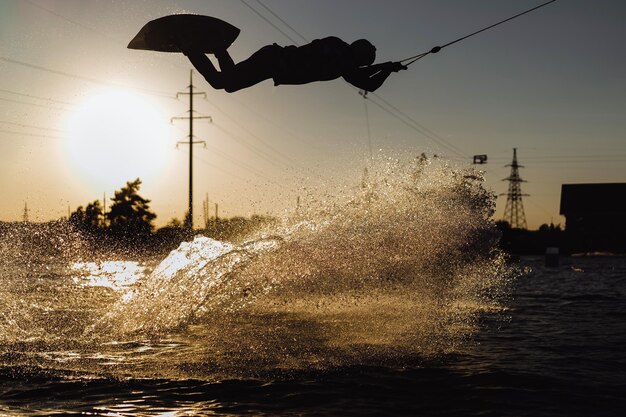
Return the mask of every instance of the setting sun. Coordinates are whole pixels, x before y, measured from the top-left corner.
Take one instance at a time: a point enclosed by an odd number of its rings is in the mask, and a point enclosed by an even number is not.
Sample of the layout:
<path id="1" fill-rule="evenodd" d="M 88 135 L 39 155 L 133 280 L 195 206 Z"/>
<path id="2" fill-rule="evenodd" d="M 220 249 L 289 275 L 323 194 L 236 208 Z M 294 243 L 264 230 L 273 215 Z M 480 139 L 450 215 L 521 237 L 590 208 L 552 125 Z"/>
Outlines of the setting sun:
<path id="1" fill-rule="evenodd" d="M 107 91 L 88 98 L 70 118 L 65 152 L 76 175 L 87 176 L 90 182 L 96 181 L 100 186 L 118 186 L 126 181 L 139 177 L 143 179 L 162 171 L 172 147 L 168 145 L 169 129 L 168 118 L 158 107 L 142 96 L 126 91 Z"/>

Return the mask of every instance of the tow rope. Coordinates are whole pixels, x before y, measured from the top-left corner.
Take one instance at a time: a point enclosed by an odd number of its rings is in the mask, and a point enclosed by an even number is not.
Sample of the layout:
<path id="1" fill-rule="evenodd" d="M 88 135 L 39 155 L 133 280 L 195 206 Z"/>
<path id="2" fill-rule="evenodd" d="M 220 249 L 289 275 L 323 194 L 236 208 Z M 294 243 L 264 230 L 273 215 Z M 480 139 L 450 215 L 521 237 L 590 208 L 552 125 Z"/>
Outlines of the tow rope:
<path id="1" fill-rule="evenodd" d="M 448 43 L 440 46 L 435 46 L 430 50 L 426 52 L 404 59 L 398 62 L 405 63 L 402 65 L 406 66 L 410 65 L 420 59 L 430 54 L 438 53 L 442 49 L 480 33 L 488 30 L 509 21 L 531 12 L 547 5 L 556 1 L 557 0 L 551 0 L 542 4 L 520 13 L 499 22 L 464 36 Z M 406 61 L 410 61 L 406 63 Z"/>

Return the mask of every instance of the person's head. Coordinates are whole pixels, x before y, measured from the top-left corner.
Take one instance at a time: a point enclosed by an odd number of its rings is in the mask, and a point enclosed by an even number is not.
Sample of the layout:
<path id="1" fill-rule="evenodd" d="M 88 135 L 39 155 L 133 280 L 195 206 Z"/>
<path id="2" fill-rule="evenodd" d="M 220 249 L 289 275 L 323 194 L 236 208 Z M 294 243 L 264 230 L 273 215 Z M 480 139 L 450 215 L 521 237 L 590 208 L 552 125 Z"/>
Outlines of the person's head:
<path id="1" fill-rule="evenodd" d="M 365 66 L 373 64 L 375 60 L 376 54 L 376 48 L 368 41 L 364 39 L 360 39 L 353 42 L 351 46 L 355 59 L 359 66 Z"/>

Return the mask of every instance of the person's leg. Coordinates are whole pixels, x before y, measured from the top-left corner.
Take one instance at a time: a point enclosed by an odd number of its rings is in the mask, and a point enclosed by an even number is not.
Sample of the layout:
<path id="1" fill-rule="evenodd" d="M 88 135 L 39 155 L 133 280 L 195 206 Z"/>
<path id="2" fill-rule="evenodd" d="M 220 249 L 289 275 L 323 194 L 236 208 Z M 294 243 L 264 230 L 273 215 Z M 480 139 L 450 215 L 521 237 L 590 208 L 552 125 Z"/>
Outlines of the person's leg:
<path id="1" fill-rule="evenodd" d="M 269 45 L 262 48 L 247 59 L 237 64 L 235 64 L 226 50 L 215 53 L 219 63 L 221 71 L 218 71 L 210 60 L 204 53 L 196 51 L 183 51 L 194 66 L 204 77 L 211 86 L 216 89 L 223 89 L 228 92 L 233 92 L 246 88 L 273 77 L 275 69 L 280 58 L 280 51 L 282 48 L 276 45 Z"/>
<path id="2" fill-rule="evenodd" d="M 247 59 L 237 64 L 233 64 L 232 60 L 226 51 L 222 53 L 215 53 L 220 65 L 223 88 L 228 92 L 234 92 L 246 88 L 273 77 L 275 69 L 280 58 L 280 51 L 282 48 L 276 45 L 269 45 L 260 49 Z"/>

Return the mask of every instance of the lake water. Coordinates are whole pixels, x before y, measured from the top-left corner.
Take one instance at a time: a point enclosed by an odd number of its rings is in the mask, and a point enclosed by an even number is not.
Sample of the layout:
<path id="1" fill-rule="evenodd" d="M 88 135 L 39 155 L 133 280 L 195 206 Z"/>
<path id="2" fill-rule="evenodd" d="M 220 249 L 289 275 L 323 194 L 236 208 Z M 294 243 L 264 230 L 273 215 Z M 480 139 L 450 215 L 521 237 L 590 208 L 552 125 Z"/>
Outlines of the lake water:
<path id="1" fill-rule="evenodd" d="M 132 252 L 123 256 L 98 253 L 87 248 L 80 234 L 61 225 L 41 227 L 21 225 L 3 231 L 0 246 L 0 415 L 190 416 L 195 415 L 341 415 L 620 416 L 626 406 L 626 257 L 565 257 L 558 268 L 544 268 L 542 258 L 522 258 L 519 264 L 510 264 L 496 246 L 497 234 L 489 219 L 494 197 L 483 190 L 475 177 L 443 165 L 391 165 L 388 177 L 343 199 L 315 200 L 311 206 L 243 242 L 233 244 L 200 237 L 184 244 L 164 259 L 135 259 Z"/>

